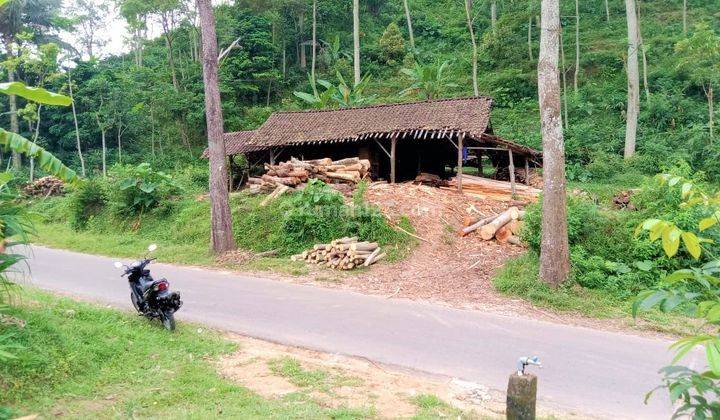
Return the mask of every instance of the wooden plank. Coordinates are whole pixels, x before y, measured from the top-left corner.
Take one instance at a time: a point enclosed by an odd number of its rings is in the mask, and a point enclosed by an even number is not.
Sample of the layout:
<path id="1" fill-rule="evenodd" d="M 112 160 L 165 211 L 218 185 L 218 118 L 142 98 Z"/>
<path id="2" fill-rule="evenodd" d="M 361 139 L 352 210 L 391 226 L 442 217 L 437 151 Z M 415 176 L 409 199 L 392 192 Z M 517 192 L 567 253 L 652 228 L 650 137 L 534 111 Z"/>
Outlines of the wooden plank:
<path id="1" fill-rule="evenodd" d="M 529 160 L 526 156 L 524 160 L 525 168 L 525 181 L 526 185 L 530 186 L 530 182 L 529 165 Z"/>
<path id="2" fill-rule="evenodd" d="M 462 166 L 463 148 L 463 141 L 466 133 L 461 133 L 458 138 L 457 151 L 458 152 L 457 157 L 457 162 L 458 168 L 457 170 L 458 174 L 456 178 L 457 180 L 457 188 L 460 193 L 462 193 L 462 172 L 463 164 Z"/>
<path id="3" fill-rule="evenodd" d="M 391 139 L 391 157 L 390 155 L 391 163 L 391 183 L 395 185 L 396 179 L 396 150 L 397 138 L 398 137 L 394 136 Z"/>
<path id="4" fill-rule="evenodd" d="M 392 159 L 392 155 L 387 150 L 377 139 L 374 139 L 375 141 L 378 145 L 388 157 Z"/>
<path id="5" fill-rule="evenodd" d="M 510 176 L 511 190 L 512 198 L 515 199 L 516 195 L 515 169 L 512 150 L 508 150 L 509 160 L 509 172 Z"/>

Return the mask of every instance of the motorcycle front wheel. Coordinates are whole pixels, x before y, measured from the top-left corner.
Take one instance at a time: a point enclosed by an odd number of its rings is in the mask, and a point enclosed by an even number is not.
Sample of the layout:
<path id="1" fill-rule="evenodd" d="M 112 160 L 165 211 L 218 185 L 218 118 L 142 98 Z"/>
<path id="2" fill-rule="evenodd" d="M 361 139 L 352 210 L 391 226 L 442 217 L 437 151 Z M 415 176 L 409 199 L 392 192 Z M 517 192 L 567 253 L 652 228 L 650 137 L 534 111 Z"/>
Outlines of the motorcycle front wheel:
<path id="1" fill-rule="evenodd" d="M 170 331 L 174 331 L 176 326 L 175 320 L 174 317 L 174 313 L 169 311 L 161 311 L 160 314 L 160 318 L 162 323 L 166 330 Z"/>

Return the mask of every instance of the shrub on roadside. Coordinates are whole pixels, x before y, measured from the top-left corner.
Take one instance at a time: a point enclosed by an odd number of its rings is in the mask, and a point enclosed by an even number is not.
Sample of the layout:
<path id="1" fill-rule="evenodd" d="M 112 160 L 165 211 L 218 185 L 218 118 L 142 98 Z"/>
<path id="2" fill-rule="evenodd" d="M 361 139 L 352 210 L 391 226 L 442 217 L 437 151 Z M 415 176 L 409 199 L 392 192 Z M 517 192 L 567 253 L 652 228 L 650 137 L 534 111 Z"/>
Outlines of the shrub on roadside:
<path id="1" fill-rule="evenodd" d="M 112 203 L 116 214 L 125 216 L 141 214 L 158 207 L 162 204 L 167 205 L 168 200 L 180 190 L 171 176 L 163 172 L 154 170 L 148 163 L 142 163 L 136 166 L 128 165 L 123 166 L 119 165 L 113 168 L 111 177 L 112 181 Z"/>
<path id="2" fill-rule="evenodd" d="M 86 228 L 89 221 L 95 216 L 101 212 L 108 202 L 108 194 L 106 182 L 98 178 L 92 178 L 86 180 L 78 185 L 76 189 L 69 195 L 67 203 L 68 209 L 70 226 L 75 230 L 80 230 Z"/>

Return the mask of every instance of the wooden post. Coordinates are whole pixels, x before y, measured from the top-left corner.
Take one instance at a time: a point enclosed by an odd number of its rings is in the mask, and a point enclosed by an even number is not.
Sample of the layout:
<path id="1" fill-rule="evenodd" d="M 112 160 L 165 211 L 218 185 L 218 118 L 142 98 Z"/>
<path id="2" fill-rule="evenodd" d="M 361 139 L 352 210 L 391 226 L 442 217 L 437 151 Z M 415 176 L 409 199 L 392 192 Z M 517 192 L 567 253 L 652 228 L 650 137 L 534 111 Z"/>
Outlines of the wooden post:
<path id="1" fill-rule="evenodd" d="M 478 176 L 482 177 L 484 175 L 483 172 L 483 164 L 482 162 L 483 154 L 482 150 L 477 150 L 476 152 L 477 160 Z"/>
<path id="2" fill-rule="evenodd" d="M 391 182 L 393 185 L 396 181 L 396 151 L 397 135 L 392 135 L 391 140 Z"/>
<path id="3" fill-rule="evenodd" d="M 509 161 L 509 173 L 511 185 L 511 193 L 513 198 L 517 197 L 516 196 L 515 170 L 515 168 L 513 158 L 513 153 L 511 149 L 508 149 Z"/>
<path id="4" fill-rule="evenodd" d="M 270 149 L 269 151 L 270 155 L 270 164 L 273 165 L 275 164 L 275 155 L 274 150 Z"/>
<path id="5" fill-rule="evenodd" d="M 507 391 L 506 408 L 506 416 L 507 420 L 534 420 L 536 416 L 537 380 L 537 376 L 527 373 L 521 376 L 514 372 L 509 379 Z"/>
<path id="6" fill-rule="evenodd" d="M 465 132 L 459 134 L 458 140 L 457 149 L 457 175 L 456 180 L 457 178 L 457 187 L 459 192 L 462 193 L 462 172 L 463 164 L 462 166 L 463 150 L 463 141 L 465 136 Z"/>
<path id="7" fill-rule="evenodd" d="M 526 155 L 525 159 L 524 164 L 525 162 L 525 181 L 526 185 L 530 186 L 530 181 L 529 164 L 529 160 Z"/>

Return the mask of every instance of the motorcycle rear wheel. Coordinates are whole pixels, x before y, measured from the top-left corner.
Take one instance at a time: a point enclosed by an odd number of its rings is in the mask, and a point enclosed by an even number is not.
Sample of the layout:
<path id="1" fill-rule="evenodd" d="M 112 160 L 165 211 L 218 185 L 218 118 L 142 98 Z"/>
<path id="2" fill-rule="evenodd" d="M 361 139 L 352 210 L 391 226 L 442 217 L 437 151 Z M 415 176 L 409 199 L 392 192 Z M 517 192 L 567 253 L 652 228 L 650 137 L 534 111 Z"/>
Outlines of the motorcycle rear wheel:
<path id="1" fill-rule="evenodd" d="M 169 311 L 161 311 L 160 314 L 160 318 L 162 323 L 166 330 L 170 331 L 174 331 L 176 326 L 176 325 L 174 317 L 174 313 L 173 313 Z"/>

